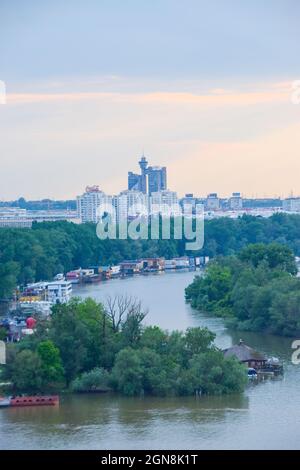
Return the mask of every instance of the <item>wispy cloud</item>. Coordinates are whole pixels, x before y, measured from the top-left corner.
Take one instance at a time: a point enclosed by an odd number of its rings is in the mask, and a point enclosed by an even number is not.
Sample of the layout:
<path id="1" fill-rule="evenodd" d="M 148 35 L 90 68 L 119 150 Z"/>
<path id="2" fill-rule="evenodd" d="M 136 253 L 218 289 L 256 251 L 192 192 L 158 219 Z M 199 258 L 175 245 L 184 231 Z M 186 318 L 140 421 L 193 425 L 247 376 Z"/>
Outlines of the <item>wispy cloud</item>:
<path id="1" fill-rule="evenodd" d="M 201 105 L 224 106 L 228 105 L 241 106 L 268 103 L 278 103 L 287 101 L 289 99 L 291 86 L 275 83 L 263 91 L 234 91 L 221 88 L 217 89 L 213 89 L 206 93 L 202 94 L 181 91 L 167 92 L 163 91 L 136 93 L 116 92 L 83 92 L 41 93 L 8 93 L 7 98 L 8 105 L 55 102 L 68 102 L 101 100 L 119 102 L 151 104 L 152 103 L 181 104 Z"/>

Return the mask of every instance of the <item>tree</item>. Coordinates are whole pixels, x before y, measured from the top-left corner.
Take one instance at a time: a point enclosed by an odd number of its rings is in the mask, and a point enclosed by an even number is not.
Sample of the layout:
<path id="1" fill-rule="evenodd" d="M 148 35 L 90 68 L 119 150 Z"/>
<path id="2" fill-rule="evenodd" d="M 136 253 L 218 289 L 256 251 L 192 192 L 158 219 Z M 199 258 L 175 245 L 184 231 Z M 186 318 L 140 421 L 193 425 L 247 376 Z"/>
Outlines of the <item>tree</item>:
<path id="1" fill-rule="evenodd" d="M 291 249 L 286 246 L 277 243 L 273 243 L 267 244 L 260 243 L 258 244 L 251 244 L 246 247 L 239 253 L 239 257 L 242 261 L 251 263 L 256 269 L 261 263 L 265 261 L 270 269 L 281 269 L 293 275 L 297 274 L 297 268 L 295 262 L 295 258 L 293 253 Z"/>
<path id="2" fill-rule="evenodd" d="M 185 339 L 186 347 L 190 355 L 192 356 L 208 350 L 211 346 L 216 336 L 215 334 L 210 331 L 206 328 L 196 327 L 198 328 L 187 328 L 185 335 Z"/>
<path id="3" fill-rule="evenodd" d="M 112 371 L 113 379 L 116 389 L 126 395 L 131 396 L 140 394 L 143 390 L 143 370 L 142 366 L 141 361 L 137 352 L 132 347 L 127 347 L 119 352 L 116 357 L 115 364 Z"/>
<path id="4" fill-rule="evenodd" d="M 87 358 L 86 338 L 87 334 L 87 330 L 83 323 L 77 318 L 74 309 L 74 305 L 71 303 L 67 305 L 58 305 L 53 308 L 51 334 L 52 339 L 54 343 L 59 349 L 65 373 L 67 385 L 74 379 L 79 372 L 83 370 L 83 366 Z"/>
<path id="5" fill-rule="evenodd" d="M 196 355 L 191 359 L 190 366 L 191 370 L 190 379 L 193 385 L 194 389 L 204 394 L 223 394 L 243 391 L 245 385 L 247 381 L 246 368 L 235 359 L 225 359 L 223 354 L 221 351 L 211 350 L 210 351 Z"/>
<path id="6" fill-rule="evenodd" d="M 13 261 L 10 261 L 3 263 L 0 262 L 0 298 L 3 299 L 9 298 L 12 296 L 14 288 L 16 287 L 17 279 L 20 269 L 19 264 Z"/>
<path id="7" fill-rule="evenodd" d="M 142 335 L 140 339 L 140 346 L 142 347 L 149 348 L 159 354 L 166 354 L 168 341 L 168 336 L 167 332 L 162 331 L 158 326 L 149 326 L 143 329 Z"/>
<path id="8" fill-rule="evenodd" d="M 14 387 L 17 391 L 24 392 L 34 392 L 38 391 L 42 389 L 43 381 L 42 376 L 43 378 L 42 363 L 40 357 L 37 353 L 29 350 L 24 350 L 17 353 L 14 359 L 12 364 L 10 364 L 11 377 L 10 377 Z"/>
<path id="9" fill-rule="evenodd" d="M 41 370 L 43 385 L 48 386 L 53 383 L 58 383 L 64 381 L 64 372 L 61 359 L 59 350 L 50 339 L 39 343 L 37 350 L 37 352 L 41 360 Z"/>
<path id="10" fill-rule="evenodd" d="M 294 256 L 289 247 L 272 244 L 259 244 L 251 245 L 243 249 L 237 256 L 221 257 L 210 263 L 203 277 L 196 276 L 192 284 L 186 288 L 186 297 L 193 307 L 200 310 L 204 310 L 226 317 L 228 326 L 242 330 L 266 332 L 289 336 L 297 336 L 300 332 L 300 314 L 297 302 L 300 286 L 300 279 L 295 276 L 296 272 Z"/>
<path id="11" fill-rule="evenodd" d="M 141 301 L 134 299 L 130 304 L 127 311 L 126 315 L 126 319 L 122 322 L 122 334 L 123 340 L 125 345 L 135 346 L 139 341 L 141 337 L 142 333 L 142 323 L 146 316 L 147 316 L 148 312 L 147 310 L 143 309 Z"/>
<path id="12" fill-rule="evenodd" d="M 124 295 L 115 295 L 114 297 L 110 296 L 107 297 L 105 305 L 105 312 L 112 324 L 113 332 L 119 332 L 123 323 L 131 308 L 134 302 L 134 300 L 130 296 Z"/>

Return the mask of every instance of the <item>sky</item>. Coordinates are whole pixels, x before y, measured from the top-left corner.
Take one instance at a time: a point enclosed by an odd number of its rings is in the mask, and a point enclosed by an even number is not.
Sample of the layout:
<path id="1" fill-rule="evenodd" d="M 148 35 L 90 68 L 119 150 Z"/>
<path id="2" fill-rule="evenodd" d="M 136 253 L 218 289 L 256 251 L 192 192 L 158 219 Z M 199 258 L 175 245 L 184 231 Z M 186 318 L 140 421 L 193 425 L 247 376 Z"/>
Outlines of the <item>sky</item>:
<path id="1" fill-rule="evenodd" d="M 96 184 L 107 193 L 116 194 L 127 187 L 127 171 L 139 169 L 137 163 L 143 151 L 151 165 L 168 166 L 168 187 L 182 195 L 189 191 L 200 197 L 214 191 L 225 197 L 238 190 L 245 196 L 252 197 L 300 195 L 300 92 L 293 90 L 293 83 L 300 79 L 300 2 L 296 0 L 228 0 L 142 1 L 130 0 L 34 1 L 0 0 L 0 80 L 6 85 L 6 104 L 0 104 L 0 199 L 73 198 L 84 191 L 85 186 Z"/>

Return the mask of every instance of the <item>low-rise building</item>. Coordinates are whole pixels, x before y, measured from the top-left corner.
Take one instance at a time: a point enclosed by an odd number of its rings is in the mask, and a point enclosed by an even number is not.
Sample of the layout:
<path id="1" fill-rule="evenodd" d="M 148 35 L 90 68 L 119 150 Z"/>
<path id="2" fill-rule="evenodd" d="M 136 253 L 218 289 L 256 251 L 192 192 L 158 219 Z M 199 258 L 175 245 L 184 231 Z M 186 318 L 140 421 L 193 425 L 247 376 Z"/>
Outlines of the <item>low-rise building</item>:
<path id="1" fill-rule="evenodd" d="M 71 282 L 67 281 L 54 281 L 47 284 L 47 293 L 48 301 L 54 304 L 57 304 L 66 303 L 70 301 L 72 294 L 72 286 Z"/>
<path id="2" fill-rule="evenodd" d="M 283 201 L 283 210 L 289 212 L 300 212 L 300 197 L 291 197 L 284 200 Z"/>
<path id="3" fill-rule="evenodd" d="M 206 203 L 206 209 L 209 211 L 216 211 L 220 209 L 220 200 L 217 194 L 218 193 L 211 193 L 207 196 Z"/>
<path id="4" fill-rule="evenodd" d="M 234 357 L 240 362 L 244 364 L 250 368 L 260 369 L 264 367 L 267 363 L 267 359 L 264 355 L 259 352 L 248 346 L 240 339 L 239 344 L 238 344 L 224 350 L 223 351 L 225 358 Z"/>
<path id="5" fill-rule="evenodd" d="M 176 192 L 167 190 L 162 190 L 164 191 L 152 192 L 150 200 L 150 211 L 152 215 L 159 215 L 167 217 L 172 216 L 181 215 L 182 211 L 181 212 L 181 207 L 179 203 L 178 197 Z"/>
<path id="6" fill-rule="evenodd" d="M 232 210 L 241 210 L 243 207 L 243 200 L 241 196 L 241 193 L 237 192 L 234 192 L 228 201 L 229 209 Z"/>
<path id="7" fill-rule="evenodd" d="M 52 304 L 63 303 L 67 303 L 71 299 L 72 291 L 72 285 L 70 281 L 60 280 L 62 281 L 41 282 L 28 284 L 22 295 L 18 301 L 25 304 L 29 302 L 49 302 Z"/>
<path id="8" fill-rule="evenodd" d="M 141 260 L 125 260 L 120 263 L 120 269 L 122 274 L 134 274 L 139 273 L 141 272 L 143 268 L 143 264 Z"/>
<path id="9" fill-rule="evenodd" d="M 165 262 L 164 258 L 142 258 L 141 261 L 143 267 L 141 268 L 146 272 L 156 271 L 160 271 L 164 270 L 165 266 Z"/>

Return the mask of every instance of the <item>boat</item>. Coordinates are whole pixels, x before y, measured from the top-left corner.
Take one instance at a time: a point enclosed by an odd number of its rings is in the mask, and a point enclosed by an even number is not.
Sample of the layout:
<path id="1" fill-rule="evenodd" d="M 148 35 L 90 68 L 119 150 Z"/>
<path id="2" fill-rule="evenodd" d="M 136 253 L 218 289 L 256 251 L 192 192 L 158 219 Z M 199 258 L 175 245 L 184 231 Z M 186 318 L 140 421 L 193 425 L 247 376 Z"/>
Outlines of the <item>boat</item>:
<path id="1" fill-rule="evenodd" d="M 10 405 L 10 399 L 8 398 L 0 397 L 0 407 L 9 407 Z"/>
<path id="2" fill-rule="evenodd" d="M 59 404 L 59 395 L 47 395 L 37 396 L 39 395 L 28 396 L 20 395 L 22 396 L 0 397 L 0 407 L 13 407 L 36 406 L 54 406 Z"/>
<path id="3" fill-rule="evenodd" d="M 248 368 L 248 370 L 247 374 L 249 379 L 256 379 L 258 376 L 256 369 L 252 368 Z"/>

